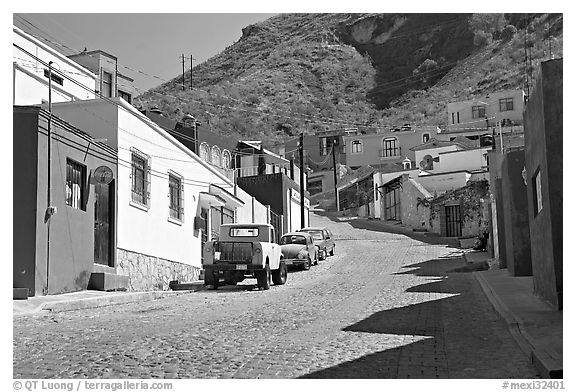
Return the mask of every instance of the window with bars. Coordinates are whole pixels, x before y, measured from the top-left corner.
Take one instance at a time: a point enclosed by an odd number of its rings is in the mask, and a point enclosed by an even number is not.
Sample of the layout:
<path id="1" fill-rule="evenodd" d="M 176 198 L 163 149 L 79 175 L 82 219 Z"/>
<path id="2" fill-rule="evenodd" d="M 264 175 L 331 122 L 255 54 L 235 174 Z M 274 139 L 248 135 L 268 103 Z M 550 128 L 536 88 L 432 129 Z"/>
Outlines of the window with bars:
<path id="1" fill-rule="evenodd" d="M 397 139 L 395 138 L 387 138 L 383 140 L 383 144 L 382 155 L 384 157 L 392 157 L 397 156 L 400 154 L 399 149 L 397 145 Z"/>
<path id="2" fill-rule="evenodd" d="M 504 99 L 499 99 L 499 104 L 500 112 L 509 111 L 513 111 L 514 109 L 513 98 L 502 98 Z"/>
<path id="3" fill-rule="evenodd" d="M 141 205 L 148 207 L 150 206 L 150 160 L 148 156 L 132 148 L 132 170 L 131 174 L 132 184 L 132 201 Z"/>
<path id="4" fill-rule="evenodd" d="M 66 164 L 66 205 L 79 210 L 86 211 L 86 207 L 83 202 L 85 193 L 86 166 L 83 165 L 70 159 L 67 159 Z"/>
<path id="5" fill-rule="evenodd" d="M 184 199 L 183 178 L 175 173 L 169 173 L 168 177 L 169 187 L 169 217 L 183 222 L 184 212 Z"/>
<path id="6" fill-rule="evenodd" d="M 481 106 L 472 106 L 472 117 L 473 119 L 484 118 L 486 117 L 486 108 L 487 107 L 479 105 Z"/>

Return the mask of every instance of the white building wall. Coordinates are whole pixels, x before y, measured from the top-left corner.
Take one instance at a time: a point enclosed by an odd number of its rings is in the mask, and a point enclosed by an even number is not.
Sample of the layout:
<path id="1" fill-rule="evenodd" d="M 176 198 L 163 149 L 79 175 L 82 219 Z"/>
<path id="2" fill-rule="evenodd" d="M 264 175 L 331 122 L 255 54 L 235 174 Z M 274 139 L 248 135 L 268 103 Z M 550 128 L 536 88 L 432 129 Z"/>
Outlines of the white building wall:
<path id="1" fill-rule="evenodd" d="M 447 172 L 461 170 L 479 170 L 487 167 L 486 156 L 486 151 L 492 148 L 487 146 L 487 148 L 483 148 L 471 150 L 465 150 L 439 154 L 439 162 L 434 162 L 434 172 Z"/>
<path id="2" fill-rule="evenodd" d="M 466 185 L 471 176 L 471 174 L 467 172 L 460 172 L 456 173 L 442 174 L 437 175 L 421 176 L 414 179 L 432 194 L 436 193 L 439 195 L 449 190 L 457 189 Z"/>
<path id="3" fill-rule="evenodd" d="M 49 68 L 34 57 L 36 57 L 46 64 L 52 60 L 54 72 L 59 71 L 66 76 L 62 86 L 54 82 L 52 83 L 54 87 L 52 98 L 53 102 L 90 99 L 95 98 L 96 75 L 72 61 L 65 56 L 17 28 L 13 26 L 13 43 L 23 49 L 13 46 L 14 75 L 13 80 L 13 105 L 28 105 L 41 104 L 43 100 L 48 101 L 48 79 L 44 74 L 44 70 Z M 66 77 L 74 79 L 78 84 L 74 83 Z"/>
<path id="4" fill-rule="evenodd" d="M 233 184 L 220 173 L 205 163 L 165 132 L 131 106 L 125 103 L 121 107 L 102 100 L 93 100 L 74 103 L 65 103 L 54 106 L 55 114 L 77 127 L 89 133 L 96 138 L 107 138 L 110 145 L 117 145 L 118 153 L 117 204 L 117 248 L 132 252 L 156 257 L 197 267 L 201 266 L 201 234 L 199 230 L 194 230 L 194 217 L 200 215 L 199 192 L 208 192 L 210 184 L 217 185 L 234 195 Z M 150 200 L 148 209 L 131 202 L 131 146 L 150 157 L 151 173 Z M 180 224 L 169 220 L 168 174 L 169 169 L 184 178 L 184 219 Z M 117 132 L 117 142 L 114 138 L 112 132 Z"/>
<path id="5" fill-rule="evenodd" d="M 424 156 L 429 155 L 434 158 L 438 157 L 440 153 L 452 151 L 457 151 L 459 148 L 455 145 L 450 145 L 452 146 L 447 146 L 416 151 L 415 152 L 415 162 L 417 167 L 420 167 L 420 163 L 423 159 Z M 434 161 L 434 170 L 436 170 L 436 166 L 438 163 Z"/>
<path id="6" fill-rule="evenodd" d="M 118 170 L 118 247 L 135 252 L 159 257 L 169 260 L 200 267 L 201 243 L 200 232 L 194 230 L 194 217 L 200 215 L 199 200 L 199 192 L 208 192 L 210 183 L 220 186 L 233 194 L 233 185 L 211 171 L 156 130 L 131 113 L 119 110 L 118 114 L 119 122 L 118 152 L 120 163 Z M 150 207 L 147 212 L 131 204 L 131 146 L 150 156 L 152 173 Z M 184 177 L 184 220 L 180 225 L 169 221 L 168 178 L 169 169 Z"/>
<path id="7" fill-rule="evenodd" d="M 255 198 L 239 187 L 237 185 L 236 190 L 236 196 L 244 202 L 244 206 L 237 208 L 236 213 L 236 222 L 241 223 L 269 223 L 267 213 L 267 207 L 263 205 L 257 200 Z"/>

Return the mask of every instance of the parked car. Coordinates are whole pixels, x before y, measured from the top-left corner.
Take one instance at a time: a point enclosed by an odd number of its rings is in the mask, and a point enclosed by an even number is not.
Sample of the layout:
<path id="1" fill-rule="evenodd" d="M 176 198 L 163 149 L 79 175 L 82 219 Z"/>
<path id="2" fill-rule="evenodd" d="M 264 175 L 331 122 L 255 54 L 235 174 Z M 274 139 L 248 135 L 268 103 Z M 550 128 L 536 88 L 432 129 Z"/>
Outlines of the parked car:
<path id="1" fill-rule="evenodd" d="M 312 237 L 308 233 L 300 232 L 290 232 L 283 235 L 280 240 L 281 249 L 283 256 L 283 260 L 287 266 L 293 265 L 298 266 L 305 270 L 309 270 L 312 264 L 318 265 L 318 253 Z"/>
<path id="2" fill-rule="evenodd" d="M 312 236 L 315 243 L 319 249 L 319 260 L 325 260 L 328 255 L 333 256 L 335 251 L 335 243 L 332 232 L 327 228 L 315 227 L 302 228 L 299 232 L 304 232 L 308 233 Z"/>
<path id="3" fill-rule="evenodd" d="M 220 283 L 220 279 L 222 275 L 226 284 L 235 284 L 242 281 L 247 277 L 256 277 L 258 287 L 265 290 L 269 289 L 271 281 L 276 285 L 284 285 L 287 279 L 287 267 L 281 257 L 280 245 L 275 243 L 275 234 L 274 227 L 268 224 L 247 224 L 235 223 L 221 225 L 220 230 L 219 240 L 206 242 L 203 251 L 204 257 L 202 263 L 205 273 L 205 285 L 217 290 Z"/>

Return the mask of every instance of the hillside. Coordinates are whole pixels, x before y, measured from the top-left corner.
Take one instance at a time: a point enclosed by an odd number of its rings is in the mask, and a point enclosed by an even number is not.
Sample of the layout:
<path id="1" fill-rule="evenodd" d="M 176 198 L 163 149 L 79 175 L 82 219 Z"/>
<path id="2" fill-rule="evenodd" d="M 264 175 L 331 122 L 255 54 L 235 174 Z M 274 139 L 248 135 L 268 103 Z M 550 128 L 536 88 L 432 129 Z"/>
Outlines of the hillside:
<path id="1" fill-rule="evenodd" d="M 526 87 L 525 74 L 530 74 L 531 67 L 525 67 L 525 59 L 535 67 L 540 61 L 549 57 L 549 46 L 556 57 L 562 57 L 563 15 L 529 14 L 283 14 L 243 29 L 241 38 L 222 52 L 191 70 L 194 89 L 182 91 L 181 74 L 168 82 L 137 97 L 134 104 L 149 108 L 156 105 L 170 118 L 179 119 L 183 113 L 190 112 L 216 132 L 246 139 L 261 139 L 270 145 L 302 132 L 311 133 L 320 129 L 336 129 L 354 127 L 361 129 L 385 128 L 406 123 L 436 125 L 445 125 L 445 106 L 448 101 L 467 99 L 500 89 Z M 190 86 L 189 72 L 184 81 Z"/>

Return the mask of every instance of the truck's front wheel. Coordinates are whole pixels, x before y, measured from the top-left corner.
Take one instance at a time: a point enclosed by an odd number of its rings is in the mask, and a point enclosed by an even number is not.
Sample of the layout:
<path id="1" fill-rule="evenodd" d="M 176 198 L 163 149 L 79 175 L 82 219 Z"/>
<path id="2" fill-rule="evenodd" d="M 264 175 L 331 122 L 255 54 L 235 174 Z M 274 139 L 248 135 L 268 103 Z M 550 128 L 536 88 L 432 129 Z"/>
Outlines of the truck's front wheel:
<path id="1" fill-rule="evenodd" d="M 268 264 L 267 263 L 265 267 L 263 270 L 257 271 L 257 279 L 258 287 L 263 289 L 264 290 L 268 290 L 270 287 L 271 273 L 270 268 Z"/>
<path id="2" fill-rule="evenodd" d="M 205 280 L 205 286 L 212 286 L 213 289 L 218 289 L 219 279 L 218 271 L 205 270 L 205 277 L 204 282 Z"/>
<path id="3" fill-rule="evenodd" d="M 277 270 L 273 270 L 272 273 L 272 280 L 275 285 L 282 285 L 286 283 L 287 277 L 287 267 L 285 263 L 284 262 L 280 262 L 279 268 Z"/>

